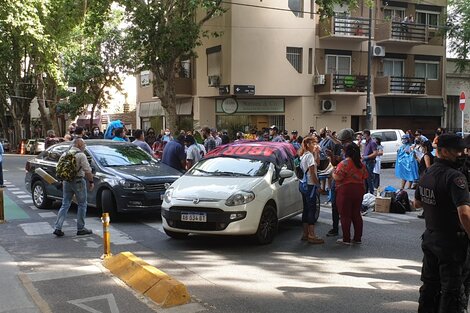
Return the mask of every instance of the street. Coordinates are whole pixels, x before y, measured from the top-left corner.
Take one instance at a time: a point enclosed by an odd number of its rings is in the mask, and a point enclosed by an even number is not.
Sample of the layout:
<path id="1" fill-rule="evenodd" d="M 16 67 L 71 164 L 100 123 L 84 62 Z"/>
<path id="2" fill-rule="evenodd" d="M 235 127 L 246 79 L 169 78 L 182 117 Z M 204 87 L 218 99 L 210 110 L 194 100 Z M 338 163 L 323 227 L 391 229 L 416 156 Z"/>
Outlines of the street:
<path id="1" fill-rule="evenodd" d="M 59 203 L 46 210 L 37 210 L 32 203 L 31 196 L 24 188 L 24 166 L 28 156 L 6 155 L 3 163 L 5 182 L 5 213 L 7 222 L 0 225 L 0 296 L 0 312 L 195 312 L 203 311 L 221 313 L 250 312 L 352 312 L 416 312 L 422 254 L 420 246 L 420 237 L 424 229 L 424 220 L 416 218 L 419 212 L 412 212 L 402 215 L 371 212 L 364 219 L 363 245 L 347 247 L 336 244 L 337 237 L 325 237 L 331 225 L 331 208 L 324 203 L 316 230 L 327 242 L 323 245 L 311 245 L 300 241 L 301 225 L 299 216 L 280 224 L 279 233 L 271 245 L 257 246 L 249 238 L 192 236 L 185 240 L 170 239 L 163 231 L 159 214 L 127 216 L 123 222 L 111 223 L 112 252 L 129 251 L 186 284 L 192 297 L 191 304 L 171 309 L 162 309 L 132 291 L 101 266 L 100 257 L 103 252 L 102 229 L 99 212 L 89 207 L 85 226 L 93 230 L 92 236 L 75 237 L 75 209 L 71 208 L 64 228 L 65 236 L 57 239 L 52 233 Z M 381 181 L 383 186 L 399 187 L 399 181 L 394 176 L 394 168 L 382 169 Z M 16 280 L 20 290 L 3 282 Z M 322 203 L 326 202 L 326 196 L 322 196 Z"/>

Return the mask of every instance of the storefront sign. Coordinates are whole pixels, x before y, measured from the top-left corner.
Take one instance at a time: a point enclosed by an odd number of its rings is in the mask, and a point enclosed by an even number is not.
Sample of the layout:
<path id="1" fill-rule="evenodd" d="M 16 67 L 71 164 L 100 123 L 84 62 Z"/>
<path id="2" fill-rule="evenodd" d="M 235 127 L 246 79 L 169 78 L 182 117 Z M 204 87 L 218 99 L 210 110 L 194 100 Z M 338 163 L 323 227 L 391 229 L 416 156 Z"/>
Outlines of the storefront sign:
<path id="1" fill-rule="evenodd" d="M 237 112 L 238 108 L 238 103 L 236 99 L 234 98 L 227 98 L 223 100 L 221 106 L 223 112 L 227 114 L 232 114 Z"/>
<path id="2" fill-rule="evenodd" d="M 237 98 L 238 106 L 236 113 L 285 113 L 285 100 L 277 98 L 273 99 L 243 99 Z M 216 113 L 225 113 L 230 114 L 225 111 L 222 107 L 222 103 L 225 99 L 216 99 Z"/>

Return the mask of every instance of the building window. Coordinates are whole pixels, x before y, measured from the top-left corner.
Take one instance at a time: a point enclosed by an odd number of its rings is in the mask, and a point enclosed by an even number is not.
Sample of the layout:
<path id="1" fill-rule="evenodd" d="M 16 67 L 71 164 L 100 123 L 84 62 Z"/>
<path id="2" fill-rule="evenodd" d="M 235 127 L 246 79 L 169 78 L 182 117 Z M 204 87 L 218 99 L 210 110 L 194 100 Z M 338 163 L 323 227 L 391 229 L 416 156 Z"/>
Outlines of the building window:
<path id="1" fill-rule="evenodd" d="M 207 75 L 210 76 L 221 76 L 221 67 L 222 61 L 221 50 L 221 46 L 217 46 L 206 49 L 207 61 Z"/>
<path id="2" fill-rule="evenodd" d="M 438 27 L 439 23 L 439 14 L 434 12 L 425 12 L 417 11 L 416 14 L 416 23 L 419 24 L 423 24 L 432 27 Z"/>
<path id="3" fill-rule="evenodd" d="M 145 87 L 150 85 L 150 71 L 142 71 L 140 74 L 140 83 L 141 87 Z"/>
<path id="4" fill-rule="evenodd" d="M 314 19 L 315 13 L 315 0 L 311 0 L 310 3 L 310 18 L 313 19 Z"/>
<path id="5" fill-rule="evenodd" d="M 421 78 L 425 78 L 431 80 L 438 80 L 439 78 L 439 62 L 426 62 L 416 61 L 415 66 L 415 76 Z"/>
<path id="6" fill-rule="evenodd" d="M 308 55 L 308 74 L 312 74 L 313 70 L 313 65 L 312 67 L 313 59 L 313 49 L 311 48 L 309 48 Z"/>
<path id="7" fill-rule="evenodd" d="M 304 0 L 289 0 L 288 2 L 288 6 L 295 16 L 298 17 L 303 18 L 304 4 Z"/>
<path id="8" fill-rule="evenodd" d="M 326 74 L 331 74 L 350 75 L 351 73 L 351 56 L 335 55 L 326 55 Z"/>
<path id="9" fill-rule="evenodd" d="M 403 77 L 404 75 L 404 60 L 394 59 L 385 59 L 383 62 L 383 74 L 384 76 L 388 76 Z"/>
<path id="10" fill-rule="evenodd" d="M 384 11 L 384 19 L 396 22 L 400 22 L 404 20 L 405 16 L 405 9 L 403 8 L 385 8 Z"/>
<path id="11" fill-rule="evenodd" d="M 287 47 L 286 50 L 286 57 L 287 59 L 290 63 L 297 71 L 297 72 L 302 73 L 302 60 L 303 48 L 291 47 Z"/>
<path id="12" fill-rule="evenodd" d="M 184 60 L 180 62 L 179 62 L 177 70 L 177 77 L 182 78 L 192 78 L 191 71 L 191 60 Z"/>

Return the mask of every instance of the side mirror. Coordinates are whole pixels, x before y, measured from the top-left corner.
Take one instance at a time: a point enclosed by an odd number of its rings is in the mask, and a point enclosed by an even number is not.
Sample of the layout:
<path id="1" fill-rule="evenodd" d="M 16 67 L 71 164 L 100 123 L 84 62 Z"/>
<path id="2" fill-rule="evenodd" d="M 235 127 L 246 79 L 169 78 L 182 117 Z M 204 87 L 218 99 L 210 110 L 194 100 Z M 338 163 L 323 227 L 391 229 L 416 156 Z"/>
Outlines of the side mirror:
<path id="1" fill-rule="evenodd" d="M 288 178 L 292 177 L 294 174 L 294 172 L 292 170 L 284 169 L 280 171 L 279 176 L 280 177 L 279 181 L 279 185 L 282 185 L 285 179 Z"/>

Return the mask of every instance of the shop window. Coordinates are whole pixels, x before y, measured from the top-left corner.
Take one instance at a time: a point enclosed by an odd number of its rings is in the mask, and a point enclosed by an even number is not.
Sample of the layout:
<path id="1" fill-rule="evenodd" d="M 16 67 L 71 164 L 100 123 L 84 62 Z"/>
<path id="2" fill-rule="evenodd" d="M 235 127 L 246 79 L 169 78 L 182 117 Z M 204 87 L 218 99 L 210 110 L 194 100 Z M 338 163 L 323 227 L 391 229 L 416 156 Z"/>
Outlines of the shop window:
<path id="1" fill-rule="evenodd" d="M 286 50 L 286 57 L 289 62 L 297 71 L 297 72 L 302 73 L 302 60 L 303 48 L 291 47 L 287 47 Z"/>
<path id="2" fill-rule="evenodd" d="M 150 85 L 150 71 L 142 71 L 140 74 L 140 83 L 141 87 L 145 87 Z"/>
<path id="3" fill-rule="evenodd" d="M 304 0 L 289 0 L 288 2 L 288 6 L 289 8 L 296 17 L 298 17 L 303 18 L 304 14 L 303 15 L 304 7 Z"/>
<path id="4" fill-rule="evenodd" d="M 439 78 L 439 62 L 428 62 L 416 61 L 415 66 L 415 76 L 421 78 L 425 78 L 431 80 L 438 80 Z"/>

